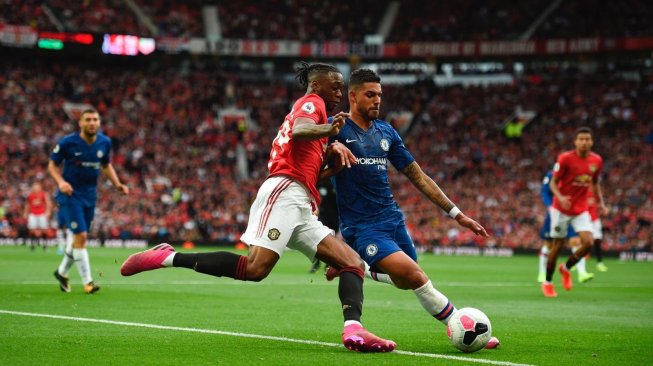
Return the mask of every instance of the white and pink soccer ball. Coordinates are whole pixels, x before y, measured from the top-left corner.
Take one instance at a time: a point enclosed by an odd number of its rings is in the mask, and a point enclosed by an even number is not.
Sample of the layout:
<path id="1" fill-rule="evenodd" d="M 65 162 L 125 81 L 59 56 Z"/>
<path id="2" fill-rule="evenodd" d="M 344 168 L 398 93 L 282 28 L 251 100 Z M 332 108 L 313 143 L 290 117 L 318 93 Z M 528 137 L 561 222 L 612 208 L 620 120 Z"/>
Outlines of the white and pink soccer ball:
<path id="1" fill-rule="evenodd" d="M 447 327 L 447 334 L 453 346 L 462 351 L 468 353 L 475 352 L 487 346 L 487 348 L 495 348 L 498 344 L 498 339 L 492 337 L 492 327 L 489 318 L 481 311 L 475 308 L 467 307 L 457 310 L 449 320 Z M 492 338 L 496 345 L 488 345 Z"/>

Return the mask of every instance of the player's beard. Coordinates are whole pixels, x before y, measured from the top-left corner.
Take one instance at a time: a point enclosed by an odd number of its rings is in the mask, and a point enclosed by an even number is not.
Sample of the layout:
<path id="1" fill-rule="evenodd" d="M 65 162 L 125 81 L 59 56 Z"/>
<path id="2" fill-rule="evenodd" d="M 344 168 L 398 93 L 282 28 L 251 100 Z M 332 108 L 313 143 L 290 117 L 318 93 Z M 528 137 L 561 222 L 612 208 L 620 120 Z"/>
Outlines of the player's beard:
<path id="1" fill-rule="evenodd" d="M 90 138 L 94 138 L 97 134 L 98 130 L 97 128 L 93 130 L 92 129 L 87 127 L 82 130 L 82 132 L 86 137 Z"/>

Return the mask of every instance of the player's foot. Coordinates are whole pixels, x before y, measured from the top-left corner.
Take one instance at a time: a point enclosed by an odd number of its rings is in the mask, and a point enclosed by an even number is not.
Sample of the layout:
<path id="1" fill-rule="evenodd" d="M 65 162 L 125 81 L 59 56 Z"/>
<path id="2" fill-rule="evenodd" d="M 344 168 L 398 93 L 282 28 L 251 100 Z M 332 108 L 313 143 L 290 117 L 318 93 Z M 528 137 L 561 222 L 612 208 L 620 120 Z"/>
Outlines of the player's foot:
<path id="1" fill-rule="evenodd" d="M 88 294 L 92 294 L 100 290 L 100 286 L 99 286 L 92 281 L 84 285 L 84 292 Z"/>
<path id="2" fill-rule="evenodd" d="M 320 259 L 314 258 L 312 262 L 312 265 L 309 271 L 311 274 L 316 272 L 319 270 L 321 263 Z"/>
<path id="3" fill-rule="evenodd" d="M 171 254 L 175 252 L 174 248 L 170 245 L 166 243 L 162 243 L 148 250 L 130 255 L 122 265 L 120 271 L 123 276 L 130 276 L 145 271 L 163 268 L 162 262 Z"/>
<path id="4" fill-rule="evenodd" d="M 390 340 L 386 340 L 379 337 L 368 331 L 359 324 L 351 324 L 353 325 L 346 326 L 343 332 L 342 340 L 345 347 L 350 350 L 360 352 L 392 352 L 396 347 L 396 343 Z"/>
<path id="5" fill-rule="evenodd" d="M 563 287 L 565 290 L 570 291 L 572 288 L 572 280 L 570 271 L 566 268 L 564 264 L 559 265 L 559 271 L 561 275 L 561 279 Z"/>
<path id="6" fill-rule="evenodd" d="M 491 337 L 489 341 L 484 348 L 487 349 L 493 349 L 497 348 L 500 344 L 500 342 L 497 337 Z"/>
<path id="7" fill-rule="evenodd" d="M 585 272 L 587 273 L 579 273 L 578 278 L 579 282 L 581 283 L 585 283 L 593 279 L 594 278 L 594 274 L 593 273 L 589 273 Z"/>
<path id="8" fill-rule="evenodd" d="M 59 274 L 57 269 L 56 271 L 55 269 L 54 274 L 55 278 L 58 280 L 60 287 L 61 291 L 67 293 L 71 292 L 71 286 L 70 286 L 68 277 L 65 277 Z"/>
<path id="9" fill-rule="evenodd" d="M 597 270 L 601 272 L 607 272 L 608 270 L 608 268 L 604 263 L 600 262 L 596 265 Z"/>
<path id="10" fill-rule="evenodd" d="M 325 272 L 325 276 L 327 280 L 327 281 L 331 281 L 338 276 L 339 276 L 339 272 L 334 268 L 330 266 L 327 266 Z"/>
<path id="11" fill-rule="evenodd" d="M 538 275 L 537 280 L 539 283 L 543 283 L 546 279 L 546 274 L 544 272 L 540 272 Z"/>
<path id="12" fill-rule="evenodd" d="M 543 282 L 541 286 L 542 291 L 545 297 L 557 297 L 557 294 L 552 283 Z"/>

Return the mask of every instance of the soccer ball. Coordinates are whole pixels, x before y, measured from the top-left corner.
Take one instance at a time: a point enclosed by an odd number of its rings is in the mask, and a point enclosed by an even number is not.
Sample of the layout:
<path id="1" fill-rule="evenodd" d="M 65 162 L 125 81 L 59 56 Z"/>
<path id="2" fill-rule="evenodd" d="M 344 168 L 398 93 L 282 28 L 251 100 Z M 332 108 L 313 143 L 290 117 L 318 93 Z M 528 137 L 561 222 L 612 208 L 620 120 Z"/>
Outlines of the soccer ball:
<path id="1" fill-rule="evenodd" d="M 483 312 L 475 308 L 466 307 L 457 310 L 449 320 L 447 327 L 447 334 L 453 346 L 464 352 L 469 353 L 477 351 L 485 347 L 491 339 L 492 327 L 489 319 Z"/>

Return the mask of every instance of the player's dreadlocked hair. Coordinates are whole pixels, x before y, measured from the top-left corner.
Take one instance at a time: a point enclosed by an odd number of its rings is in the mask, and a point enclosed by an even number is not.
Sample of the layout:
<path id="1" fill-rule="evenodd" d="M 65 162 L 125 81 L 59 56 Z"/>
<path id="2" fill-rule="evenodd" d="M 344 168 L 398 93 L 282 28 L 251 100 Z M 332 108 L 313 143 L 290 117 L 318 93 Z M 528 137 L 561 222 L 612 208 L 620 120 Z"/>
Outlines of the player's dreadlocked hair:
<path id="1" fill-rule="evenodd" d="M 380 83 L 381 80 L 377 73 L 370 69 L 359 69 L 352 71 L 349 81 L 349 86 L 350 88 L 354 87 L 359 86 L 367 82 Z"/>
<path id="2" fill-rule="evenodd" d="M 303 88 L 307 88 L 309 83 L 318 75 L 325 75 L 331 72 L 340 73 L 340 71 L 334 66 L 328 64 L 320 63 L 309 64 L 302 61 L 300 66 L 296 69 L 296 75 L 295 77 L 299 83 Z"/>

